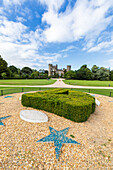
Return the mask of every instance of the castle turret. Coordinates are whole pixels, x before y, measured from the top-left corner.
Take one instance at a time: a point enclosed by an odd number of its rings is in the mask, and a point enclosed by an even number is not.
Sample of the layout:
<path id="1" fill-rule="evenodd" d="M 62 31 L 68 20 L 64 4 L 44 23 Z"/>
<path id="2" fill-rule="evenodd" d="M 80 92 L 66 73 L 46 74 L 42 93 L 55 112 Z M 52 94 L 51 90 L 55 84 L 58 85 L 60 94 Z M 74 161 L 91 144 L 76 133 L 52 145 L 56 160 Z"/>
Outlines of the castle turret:
<path id="1" fill-rule="evenodd" d="M 52 64 L 47 65 L 49 66 L 48 76 L 51 76 L 52 74 Z"/>
<path id="2" fill-rule="evenodd" d="M 58 69 L 58 65 L 56 63 L 56 71 Z"/>
<path id="3" fill-rule="evenodd" d="M 67 72 L 71 70 L 71 65 L 67 65 Z"/>

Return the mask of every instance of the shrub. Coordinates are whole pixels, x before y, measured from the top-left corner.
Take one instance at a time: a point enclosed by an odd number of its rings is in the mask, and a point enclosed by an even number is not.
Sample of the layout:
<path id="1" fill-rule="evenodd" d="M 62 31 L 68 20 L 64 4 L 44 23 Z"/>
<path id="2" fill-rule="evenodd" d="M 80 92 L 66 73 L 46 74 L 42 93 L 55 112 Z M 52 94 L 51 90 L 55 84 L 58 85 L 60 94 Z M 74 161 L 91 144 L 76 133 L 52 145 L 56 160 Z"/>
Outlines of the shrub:
<path id="1" fill-rule="evenodd" d="M 90 114 L 94 112 L 95 110 L 95 99 L 94 97 L 82 92 L 72 91 L 74 90 L 60 89 L 51 89 L 53 90 L 48 90 L 41 92 L 32 93 L 24 94 L 22 96 L 22 103 L 23 105 L 28 107 L 32 107 L 36 109 L 44 110 L 59 115 L 76 122 L 81 122 L 85 121 L 89 118 Z"/>

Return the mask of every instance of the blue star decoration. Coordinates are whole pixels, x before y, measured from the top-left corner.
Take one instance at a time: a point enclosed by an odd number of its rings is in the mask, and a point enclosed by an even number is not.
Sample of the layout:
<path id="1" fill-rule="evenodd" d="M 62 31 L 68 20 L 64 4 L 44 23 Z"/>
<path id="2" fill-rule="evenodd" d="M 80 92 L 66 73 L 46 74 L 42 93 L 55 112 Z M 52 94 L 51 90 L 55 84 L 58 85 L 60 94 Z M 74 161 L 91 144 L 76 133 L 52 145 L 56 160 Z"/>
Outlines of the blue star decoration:
<path id="1" fill-rule="evenodd" d="M 12 98 L 12 96 L 6 96 L 3 98 Z"/>
<path id="2" fill-rule="evenodd" d="M 55 149 L 56 155 L 56 159 L 59 159 L 60 152 L 63 144 L 67 143 L 76 144 L 81 144 L 79 143 L 74 140 L 72 140 L 72 139 L 65 136 L 67 133 L 69 129 L 70 128 L 66 128 L 62 130 L 58 131 L 51 127 L 49 127 L 50 131 L 50 135 L 47 136 L 37 141 L 38 142 L 54 142 Z"/>
<path id="3" fill-rule="evenodd" d="M 9 117 L 10 117 L 12 116 L 7 116 L 5 117 L 1 117 L 0 120 L 0 125 L 4 126 L 4 123 L 1 121 Z"/>

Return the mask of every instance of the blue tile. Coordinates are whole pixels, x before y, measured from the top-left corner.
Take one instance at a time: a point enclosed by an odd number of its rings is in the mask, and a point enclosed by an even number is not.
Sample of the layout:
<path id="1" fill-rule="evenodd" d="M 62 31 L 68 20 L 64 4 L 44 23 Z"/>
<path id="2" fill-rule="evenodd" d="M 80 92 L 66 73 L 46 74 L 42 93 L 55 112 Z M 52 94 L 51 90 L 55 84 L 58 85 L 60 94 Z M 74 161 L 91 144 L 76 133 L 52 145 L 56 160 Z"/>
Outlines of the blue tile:
<path id="1" fill-rule="evenodd" d="M 38 142 L 49 142 L 53 141 L 54 143 L 56 155 L 56 159 L 59 159 L 59 157 L 61 150 L 63 144 L 66 143 L 77 144 L 81 144 L 79 143 L 74 140 L 72 140 L 72 139 L 65 136 L 67 133 L 69 129 L 70 128 L 66 128 L 62 130 L 58 131 L 51 127 L 49 127 L 50 131 L 50 135 L 47 136 L 37 141 Z"/>
<path id="2" fill-rule="evenodd" d="M 12 98 L 12 96 L 6 96 L 3 98 Z"/>
<path id="3" fill-rule="evenodd" d="M 0 120 L 0 125 L 4 126 L 3 122 L 1 121 L 7 118 L 11 117 L 12 116 L 7 116 L 5 117 L 1 117 Z"/>

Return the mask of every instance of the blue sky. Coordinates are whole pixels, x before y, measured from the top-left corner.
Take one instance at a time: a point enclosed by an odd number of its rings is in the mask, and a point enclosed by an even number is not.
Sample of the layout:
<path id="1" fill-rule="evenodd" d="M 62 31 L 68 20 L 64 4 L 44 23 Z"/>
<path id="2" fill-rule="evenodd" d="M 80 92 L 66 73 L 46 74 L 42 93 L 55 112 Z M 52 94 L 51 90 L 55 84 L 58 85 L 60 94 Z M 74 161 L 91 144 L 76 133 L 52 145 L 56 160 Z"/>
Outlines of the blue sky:
<path id="1" fill-rule="evenodd" d="M 8 65 L 14 65 L 19 68 L 26 66 L 39 70 L 40 69 L 48 69 L 48 64 L 58 64 L 58 68 L 64 68 L 68 65 L 71 65 L 73 70 L 79 69 L 82 64 L 87 64 L 90 69 L 94 64 L 101 67 L 102 66 L 113 69 L 113 0 L 0 0 L 0 54 L 8 63 Z"/>

